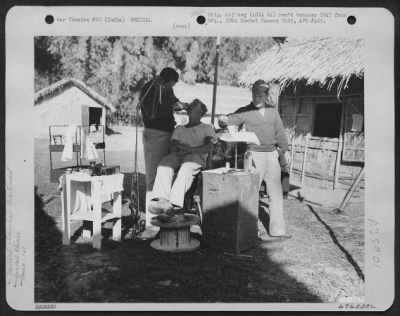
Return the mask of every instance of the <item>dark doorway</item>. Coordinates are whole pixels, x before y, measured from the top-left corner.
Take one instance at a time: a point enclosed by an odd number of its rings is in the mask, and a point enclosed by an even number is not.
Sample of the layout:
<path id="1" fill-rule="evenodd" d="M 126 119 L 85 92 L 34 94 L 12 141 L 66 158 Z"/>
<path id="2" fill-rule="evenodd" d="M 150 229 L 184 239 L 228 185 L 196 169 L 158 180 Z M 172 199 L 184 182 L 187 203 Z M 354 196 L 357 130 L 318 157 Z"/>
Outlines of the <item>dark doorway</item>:
<path id="1" fill-rule="evenodd" d="M 94 125 L 95 125 L 96 129 L 97 130 L 98 130 L 98 126 L 101 124 L 102 110 L 101 108 L 89 107 L 89 126 Z"/>
<path id="2" fill-rule="evenodd" d="M 313 136 L 324 137 L 335 138 L 339 137 L 341 123 L 341 119 L 342 103 L 325 103 L 323 104 L 316 104 L 315 114 L 314 121 L 314 129 Z"/>

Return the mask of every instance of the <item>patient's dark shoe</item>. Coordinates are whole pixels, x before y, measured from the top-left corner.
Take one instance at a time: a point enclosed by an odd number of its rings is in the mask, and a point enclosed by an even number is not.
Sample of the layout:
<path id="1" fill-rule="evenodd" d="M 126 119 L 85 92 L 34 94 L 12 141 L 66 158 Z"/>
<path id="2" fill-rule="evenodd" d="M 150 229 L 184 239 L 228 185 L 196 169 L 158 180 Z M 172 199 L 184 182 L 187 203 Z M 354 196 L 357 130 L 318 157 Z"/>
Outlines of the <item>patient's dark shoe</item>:
<path id="1" fill-rule="evenodd" d="M 167 210 L 166 213 L 167 214 L 171 216 L 178 215 L 183 215 L 185 212 L 185 210 L 181 207 L 174 205 L 173 205 L 171 209 Z"/>
<path id="2" fill-rule="evenodd" d="M 169 222 L 170 222 L 170 221 L 172 217 L 172 216 L 166 214 L 166 213 L 162 213 L 158 215 L 155 218 L 159 220 L 159 221 L 164 223 Z"/>

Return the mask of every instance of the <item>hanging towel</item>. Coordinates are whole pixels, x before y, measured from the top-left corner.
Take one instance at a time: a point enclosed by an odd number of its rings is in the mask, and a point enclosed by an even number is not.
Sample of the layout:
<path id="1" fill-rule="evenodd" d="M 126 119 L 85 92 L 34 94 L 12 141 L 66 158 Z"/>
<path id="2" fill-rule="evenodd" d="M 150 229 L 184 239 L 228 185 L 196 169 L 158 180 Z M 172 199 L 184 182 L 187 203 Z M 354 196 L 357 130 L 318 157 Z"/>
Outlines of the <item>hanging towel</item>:
<path id="1" fill-rule="evenodd" d="M 106 201 L 112 199 L 112 193 L 117 192 L 123 191 L 123 184 L 124 174 L 115 174 L 113 175 L 103 176 L 102 187 L 102 191 L 101 195 L 102 197 L 102 201 Z"/>
<path id="2" fill-rule="evenodd" d="M 90 182 L 83 182 L 73 181 L 71 184 L 71 207 L 72 213 L 74 213 L 78 211 L 86 211 L 86 212 L 91 210 L 91 186 Z"/>
<path id="3" fill-rule="evenodd" d="M 112 200 L 112 194 L 115 192 L 119 192 L 123 191 L 123 184 L 124 174 L 113 174 L 115 175 L 99 176 L 94 177 L 91 179 L 96 179 L 96 181 L 100 181 L 100 197 L 102 202 L 104 202 Z M 94 196 L 93 185 L 92 188 L 91 195 Z"/>
<path id="4" fill-rule="evenodd" d="M 98 154 L 96 149 L 94 145 L 90 139 L 88 137 L 87 127 L 82 127 L 81 130 L 81 156 L 83 159 L 92 160 L 97 160 L 98 158 Z"/>
<path id="5" fill-rule="evenodd" d="M 61 161 L 68 161 L 72 160 L 73 156 L 73 146 L 76 134 L 77 129 L 77 125 L 69 125 L 66 129 L 65 135 L 64 138 L 65 139 L 64 144 L 64 149 L 62 154 Z"/>

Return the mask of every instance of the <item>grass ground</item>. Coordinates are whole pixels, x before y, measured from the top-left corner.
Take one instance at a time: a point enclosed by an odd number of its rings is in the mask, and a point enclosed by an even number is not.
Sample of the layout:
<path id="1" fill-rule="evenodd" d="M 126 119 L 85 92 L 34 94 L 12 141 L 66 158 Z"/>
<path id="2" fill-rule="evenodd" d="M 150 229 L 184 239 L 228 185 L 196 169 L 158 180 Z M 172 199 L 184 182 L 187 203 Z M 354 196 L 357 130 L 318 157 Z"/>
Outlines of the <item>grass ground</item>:
<path id="1" fill-rule="evenodd" d="M 70 246 L 61 246 L 60 218 L 61 207 L 57 184 L 49 182 L 49 159 L 47 139 L 35 139 L 35 183 L 46 204 L 37 203 L 35 221 L 35 300 L 39 302 L 253 302 L 333 302 L 342 297 L 364 295 L 364 204 L 360 200 L 350 203 L 342 215 L 335 214 L 331 206 L 310 203 L 293 198 L 284 201 L 285 215 L 291 239 L 282 241 L 272 240 L 266 233 L 256 247 L 236 256 L 202 247 L 193 253 L 181 254 L 160 253 L 150 247 L 151 240 L 139 238 L 132 239 L 127 237 L 120 242 L 114 242 L 104 237 L 102 251 L 94 250 L 89 242 L 76 234 Z M 125 172 L 124 194 L 128 195 L 130 191 L 130 177 L 133 167 L 134 129 L 121 126 L 113 135 L 107 136 L 107 163 L 121 165 L 121 172 Z M 123 227 L 128 228 L 130 223 L 129 210 L 124 208 Z M 139 155 L 139 171 L 142 175 L 144 169 L 142 151 Z M 261 206 L 260 211 L 261 219 L 265 210 Z M 265 230 L 260 221 L 259 228 Z M 74 228 L 79 228 L 79 222 Z M 143 175 L 141 179 L 144 186 Z"/>

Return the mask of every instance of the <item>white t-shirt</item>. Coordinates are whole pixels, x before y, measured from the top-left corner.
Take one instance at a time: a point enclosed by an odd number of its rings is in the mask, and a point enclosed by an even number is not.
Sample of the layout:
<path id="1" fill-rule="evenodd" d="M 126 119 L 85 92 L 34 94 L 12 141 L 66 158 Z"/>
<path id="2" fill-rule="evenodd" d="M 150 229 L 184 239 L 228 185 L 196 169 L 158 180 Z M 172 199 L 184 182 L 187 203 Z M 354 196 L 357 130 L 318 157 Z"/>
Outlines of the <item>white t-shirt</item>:
<path id="1" fill-rule="evenodd" d="M 217 139 L 214 129 L 211 124 L 200 123 L 199 125 L 192 127 L 186 127 L 182 125 L 178 125 L 172 133 L 171 140 L 176 140 L 183 144 L 187 145 L 191 147 L 196 147 L 201 146 L 205 144 L 205 137 L 211 137 L 215 140 Z M 205 162 L 207 154 L 199 154 Z"/>

